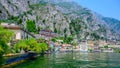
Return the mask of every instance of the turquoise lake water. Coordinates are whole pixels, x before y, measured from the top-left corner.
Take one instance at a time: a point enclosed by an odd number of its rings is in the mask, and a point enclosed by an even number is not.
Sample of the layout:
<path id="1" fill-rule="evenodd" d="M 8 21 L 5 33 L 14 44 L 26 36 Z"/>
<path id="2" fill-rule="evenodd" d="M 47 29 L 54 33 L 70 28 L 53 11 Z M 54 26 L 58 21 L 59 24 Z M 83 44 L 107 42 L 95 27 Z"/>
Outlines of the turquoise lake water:
<path id="1" fill-rule="evenodd" d="M 120 54 L 118 53 L 80 53 L 82 52 L 78 53 L 79 52 L 75 53 L 69 52 L 67 53 L 59 53 L 46 55 L 43 57 L 38 57 L 37 59 L 33 60 L 29 60 L 20 64 L 17 65 L 11 68 L 120 68 Z"/>

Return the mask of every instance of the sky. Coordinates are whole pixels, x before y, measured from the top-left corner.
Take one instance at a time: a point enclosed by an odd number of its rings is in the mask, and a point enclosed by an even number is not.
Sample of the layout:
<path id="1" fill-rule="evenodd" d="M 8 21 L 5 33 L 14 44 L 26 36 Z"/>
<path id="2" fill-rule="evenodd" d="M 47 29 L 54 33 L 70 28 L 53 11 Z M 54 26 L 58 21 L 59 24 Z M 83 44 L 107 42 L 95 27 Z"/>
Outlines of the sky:
<path id="1" fill-rule="evenodd" d="M 82 6 L 86 8 L 90 8 L 89 9 L 102 15 L 102 16 L 114 18 L 120 20 L 120 0 L 73 0 L 75 1 Z"/>

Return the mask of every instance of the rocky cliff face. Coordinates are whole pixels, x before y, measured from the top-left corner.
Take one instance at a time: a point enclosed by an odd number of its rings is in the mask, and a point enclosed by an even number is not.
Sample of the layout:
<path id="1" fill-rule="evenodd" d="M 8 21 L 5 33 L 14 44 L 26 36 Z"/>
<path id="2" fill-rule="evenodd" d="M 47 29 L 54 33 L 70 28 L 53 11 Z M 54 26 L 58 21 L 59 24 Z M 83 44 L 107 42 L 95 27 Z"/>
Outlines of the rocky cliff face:
<path id="1" fill-rule="evenodd" d="M 69 28 L 68 30 L 69 26 L 70 20 L 64 16 L 61 12 L 57 11 L 56 8 L 53 8 L 55 7 L 49 4 L 45 4 L 47 5 L 44 5 L 40 6 L 42 5 L 37 6 L 33 6 L 34 12 L 33 10 L 33 14 L 36 14 L 36 22 L 38 23 L 35 23 L 41 27 L 39 28 L 45 29 L 52 30 L 54 33 L 56 29 L 56 32 L 60 34 L 64 34 L 64 30 L 67 29 L 66 34 L 69 35 L 70 35 Z"/>
<path id="2" fill-rule="evenodd" d="M 107 27 L 111 29 L 120 34 L 120 21 L 116 19 L 112 18 L 105 17 L 101 18 L 104 20 Z"/>
<path id="3" fill-rule="evenodd" d="M 71 35 L 75 38 L 80 39 L 100 39 L 119 40 L 120 38 L 120 36 L 117 32 L 116 34 L 117 29 L 119 31 L 120 28 L 118 27 L 117 26 L 116 30 L 112 30 L 108 27 L 112 25 L 108 23 L 113 20 L 108 19 L 110 20 L 102 19 L 105 17 L 101 16 L 100 16 L 90 10 L 79 5 L 69 0 L 34 0 L 0 0 L 0 20 L 11 20 L 8 18 L 12 16 L 15 20 L 12 20 L 12 22 L 14 22 L 18 21 L 20 19 L 22 19 L 22 23 L 21 24 L 25 25 L 25 21 L 28 19 L 33 20 L 36 22 L 36 28 L 50 30 L 59 34 L 66 35 Z M 16 19 L 16 18 L 17 16 L 17 20 Z M 115 20 L 114 22 L 116 22 Z M 112 28 L 114 28 L 113 26 Z"/>
<path id="4" fill-rule="evenodd" d="M 5 19 L 12 15 L 15 16 L 17 16 L 23 13 L 24 12 L 28 11 L 29 9 L 29 7 L 26 0 L 0 0 L 0 6 L 1 4 L 0 9 L 1 12 L 0 17 L 3 19 Z"/>

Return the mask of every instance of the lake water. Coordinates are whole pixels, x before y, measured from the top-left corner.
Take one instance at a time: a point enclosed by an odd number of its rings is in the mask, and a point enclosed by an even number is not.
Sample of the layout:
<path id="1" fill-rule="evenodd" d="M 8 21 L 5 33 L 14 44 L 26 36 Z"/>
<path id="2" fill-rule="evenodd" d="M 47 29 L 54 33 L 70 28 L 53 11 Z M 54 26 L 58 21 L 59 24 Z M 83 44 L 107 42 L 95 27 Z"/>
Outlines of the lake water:
<path id="1" fill-rule="evenodd" d="M 70 52 L 72 53 L 68 52 L 70 53 L 59 53 L 46 55 L 43 57 L 38 57 L 37 59 L 33 60 L 29 60 L 25 62 L 20 64 L 13 67 L 11 68 L 120 68 L 120 54 L 118 53 L 74 53 Z"/>

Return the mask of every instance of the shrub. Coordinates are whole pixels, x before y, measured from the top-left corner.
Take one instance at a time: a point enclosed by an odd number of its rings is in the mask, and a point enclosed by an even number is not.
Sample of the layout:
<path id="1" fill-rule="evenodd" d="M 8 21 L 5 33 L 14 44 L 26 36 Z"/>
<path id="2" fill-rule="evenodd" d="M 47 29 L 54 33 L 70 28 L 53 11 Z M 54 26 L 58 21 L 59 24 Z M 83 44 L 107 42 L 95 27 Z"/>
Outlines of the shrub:
<path id="1" fill-rule="evenodd" d="M 14 50 L 15 48 L 16 52 L 19 52 L 20 49 L 20 51 L 23 50 L 27 52 L 28 51 L 33 51 L 37 53 L 40 53 L 47 50 L 48 48 L 47 49 L 47 44 L 43 42 L 42 43 L 38 43 L 35 39 L 29 39 L 27 40 L 26 38 L 25 40 L 21 40 L 16 44 L 14 46 Z"/>
<path id="2" fill-rule="evenodd" d="M 107 44 L 106 46 L 103 47 L 107 49 L 108 47 L 108 46 Z"/>
<path id="3" fill-rule="evenodd" d="M 0 28 L 0 55 L 4 54 L 6 52 L 8 48 L 7 42 L 8 43 L 11 39 L 11 35 L 12 37 L 13 32 L 10 31 L 2 28 L 1 26 Z"/>
<path id="4" fill-rule="evenodd" d="M 27 20 L 26 23 L 26 27 L 29 32 L 34 32 L 35 34 L 36 30 L 37 32 L 35 22 L 31 20 Z"/>

